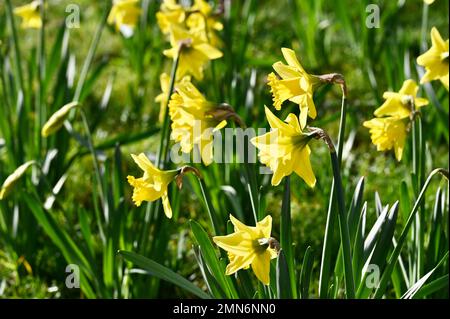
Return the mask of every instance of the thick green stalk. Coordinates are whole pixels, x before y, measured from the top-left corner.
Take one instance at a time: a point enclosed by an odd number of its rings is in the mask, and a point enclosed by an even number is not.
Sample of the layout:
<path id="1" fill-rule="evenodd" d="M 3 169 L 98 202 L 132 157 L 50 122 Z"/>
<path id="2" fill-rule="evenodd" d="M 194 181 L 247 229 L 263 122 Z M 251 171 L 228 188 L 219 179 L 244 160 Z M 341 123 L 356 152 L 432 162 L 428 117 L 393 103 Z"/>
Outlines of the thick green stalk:
<path id="1" fill-rule="evenodd" d="M 335 207 L 335 180 L 333 179 L 331 187 L 327 218 L 324 239 L 320 269 L 319 286 L 319 298 L 328 298 L 329 283 L 331 264 L 331 258 L 333 243 L 333 237 L 334 225 L 336 218 L 336 214 L 334 213 Z M 337 156 L 339 165 L 341 164 L 345 133 L 346 119 L 346 96 L 345 87 L 343 87 L 341 109 L 338 146 Z"/>

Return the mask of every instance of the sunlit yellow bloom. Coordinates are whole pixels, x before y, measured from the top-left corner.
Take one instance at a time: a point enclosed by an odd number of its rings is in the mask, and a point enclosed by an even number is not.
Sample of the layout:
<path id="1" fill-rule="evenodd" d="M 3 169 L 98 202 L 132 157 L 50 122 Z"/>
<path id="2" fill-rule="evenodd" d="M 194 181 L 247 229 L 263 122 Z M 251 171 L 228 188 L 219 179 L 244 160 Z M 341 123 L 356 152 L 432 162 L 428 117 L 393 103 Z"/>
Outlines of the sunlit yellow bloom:
<path id="1" fill-rule="evenodd" d="M 41 131 L 41 135 L 44 137 L 48 137 L 49 135 L 53 134 L 59 130 L 63 125 L 65 120 L 66 120 L 69 115 L 71 110 L 80 105 L 79 104 L 78 102 L 72 102 L 65 105 L 52 115 L 49 119 L 44 125 Z"/>
<path id="2" fill-rule="evenodd" d="M 289 100 L 299 105 L 301 113 L 300 114 L 300 124 L 303 129 L 306 125 L 308 114 L 313 120 L 316 116 L 316 110 L 313 98 L 314 86 L 321 82 L 317 77 L 308 74 L 304 69 L 298 60 L 293 50 L 286 48 L 282 48 L 282 53 L 287 63 L 287 65 L 279 61 L 272 65 L 279 77 L 278 77 L 273 73 L 268 74 L 268 84 L 271 88 L 274 105 L 277 110 L 280 110 L 283 102 Z"/>
<path id="3" fill-rule="evenodd" d="M 197 32 L 202 35 L 204 41 L 210 42 L 214 46 L 218 46 L 222 43 L 214 31 L 220 31 L 223 29 L 223 25 L 217 18 L 214 14 L 212 8 L 207 1 L 201 0 L 195 0 L 194 5 L 190 8 L 191 13 L 187 16 L 186 23 L 190 31 Z"/>
<path id="4" fill-rule="evenodd" d="M 34 163 L 35 165 L 35 161 L 28 161 L 17 168 L 12 174 L 7 177 L 2 186 L 0 190 L 0 200 L 3 200 L 13 189 L 16 184 L 25 173 L 29 167 L 31 167 Z"/>
<path id="5" fill-rule="evenodd" d="M 201 154 L 202 161 L 206 165 L 211 164 L 213 159 L 213 132 L 227 126 L 227 120 L 217 120 L 212 114 L 216 108 L 217 104 L 207 101 L 203 95 L 196 89 L 192 83 L 186 81 L 179 83 L 176 87 L 176 93 L 172 94 L 169 104 L 169 114 L 172 121 L 172 129 L 171 138 L 180 144 L 183 153 L 190 153 L 196 144 Z"/>
<path id="6" fill-rule="evenodd" d="M 26 5 L 18 7 L 14 9 L 14 14 L 22 18 L 22 20 L 21 27 L 25 29 L 27 28 L 31 28 L 40 29 L 42 26 L 42 22 L 40 14 L 39 5 L 40 7 L 40 1 L 32 1 L 32 2 Z"/>
<path id="7" fill-rule="evenodd" d="M 146 156 L 142 153 L 137 156 L 132 154 L 131 156 L 138 166 L 145 172 L 142 178 L 136 178 L 132 176 L 127 177 L 129 184 L 134 187 L 132 198 L 136 206 L 140 206 L 143 200 L 151 202 L 161 198 L 162 200 L 164 211 L 168 218 L 172 218 L 172 211 L 169 200 L 167 189 L 169 184 L 174 180 L 178 173 L 178 170 L 163 171 L 156 168 Z"/>
<path id="8" fill-rule="evenodd" d="M 226 267 L 226 275 L 231 275 L 241 269 L 247 269 L 250 265 L 256 276 L 264 285 L 269 285 L 270 281 L 270 260 L 277 257 L 277 251 L 269 246 L 269 242 L 271 238 L 272 220 L 271 216 L 267 216 L 254 227 L 248 226 L 242 223 L 230 214 L 230 219 L 234 227 L 234 233 L 226 236 L 217 236 L 213 237 L 213 241 L 221 248 L 227 251 L 230 263 Z"/>
<path id="9" fill-rule="evenodd" d="M 406 118 L 410 116 L 412 112 L 412 107 L 411 103 L 414 102 L 414 108 L 417 110 L 426 105 L 428 105 L 428 100 L 424 98 L 416 97 L 419 88 L 414 80 L 409 79 L 403 82 L 402 87 L 399 92 L 385 92 L 382 97 L 386 100 L 379 108 L 375 110 L 374 115 L 378 117 L 387 116 L 391 116 L 401 118 Z"/>
<path id="10" fill-rule="evenodd" d="M 139 0 L 114 0 L 113 5 L 110 12 L 107 20 L 109 24 L 115 24 L 116 30 L 121 31 L 124 36 L 132 36 L 134 27 L 137 25 L 141 12 L 141 8 L 139 6 Z"/>
<path id="11" fill-rule="evenodd" d="M 167 105 L 168 96 L 168 92 L 170 87 L 170 77 L 167 73 L 162 73 L 160 76 L 160 82 L 161 90 L 162 92 L 155 98 L 155 102 L 159 102 L 160 103 L 160 107 L 159 120 L 161 123 L 164 119 L 165 109 Z M 190 76 L 186 76 L 182 78 L 180 82 L 190 82 L 191 80 Z"/>
<path id="12" fill-rule="evenodd" d="M 188 31 L 175 25 L 171 25 L 171 31 L 170 40 L 172 48 L 164 51 L 163 54 L 170 58 L 176 59 L 180 44 L 183 43 L 180 53 L 179 62 L 177 72 L 177 78 L 181 78 L 185 75 L 189 74 L 193 75 L 196 79 L 201 80 L 203 77 L 203 70 L 204 66 L 208 61 L 222 57 L 222 52 L 203 40 L 200 35 Z"/>
<path id="13" fill-rule="evenodd" d="M 426 71 L 420 82 L 422 84 L 434 80 L 440 80 L 449 91 L 449 39 L 444 41 L 439 32 L 434 26 L 431 31 L 431 35 L 432 45 L 430 49 L 417 58 L 417 63 L 420 65 L 425 67 Z"/>
<path id="14" fill-rule="evenodd" d="M 383 151 L 390 150 L 394 147 L 396 159 L 400 161 L 402 157 L 406 136 L 407 132 L 406 127 L 404 120 L 394 117 L 386 117 L 384 118 L 375 118 L 369 121 L 366 121 L 362 124 L 366 127 L 370 129 L 371 138 L 374 145 L 376 145 L 378 151 Z"/>
<path id="15" fill-rule="evenodd" d="M 290 113 L 284 122 L 279 119 L 265 106 L 266 116 L 272 130 L 266 134 L 256 137 L 251 140 L 252 144 L 259 149 L 259 158 L 261 162 L 269 167 L 273 172 L 272 181 L 272 185 L 278 185 L 285 176 L 289 176 L 294 172 L 298 175 L 311 187 L 315 187 L 316 179 L 311 166 L 310 159 L 310 155 L 311 151 L 308 144 L 311 138 L 309 135 L 303 133 L 297 117 L 294 114 Z"/>
<path id="16" fill-rule="evenodd" d="M 157 21 L 160 28 L 163 34 L 170 34 L 170 27 L 173 25 L 177 25 L 181 26 L 181 24 L 185 21 L 186 13 L 183 7 L 178 4 L 176 0 L 164 0 L 160 7 L 160 11 L 156 13 Z"/>

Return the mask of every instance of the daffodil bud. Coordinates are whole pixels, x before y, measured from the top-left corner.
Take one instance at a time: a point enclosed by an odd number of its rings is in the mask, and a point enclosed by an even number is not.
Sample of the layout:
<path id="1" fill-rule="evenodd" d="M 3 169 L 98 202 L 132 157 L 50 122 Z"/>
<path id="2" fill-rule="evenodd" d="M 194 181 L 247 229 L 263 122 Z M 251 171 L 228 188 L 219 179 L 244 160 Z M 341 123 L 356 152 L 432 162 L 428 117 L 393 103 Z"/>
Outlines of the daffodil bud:
<path id="1" fill-rule="evenodd" d="M 49 120 L 45 123 L 42 129 L 41 134 L 43 137 L 47 137 L 52 134 L 53 134 L 59 130 L 63 125 L 69 114 L 72 109 L 80 105 L 78 102 L 72 102 L 70 103 L 65 105 L 52 115 Z"/>
<path id="2" fill-rule="evenodd" d="M 17 168 L 12 174 L 7 177 L 2 186 L 0 192 L 0 200 L 3 200 L 13 189 L 15 185 L 25 173 L 29 167 L 33 165 L 36 161 L 28 161 Z"/>

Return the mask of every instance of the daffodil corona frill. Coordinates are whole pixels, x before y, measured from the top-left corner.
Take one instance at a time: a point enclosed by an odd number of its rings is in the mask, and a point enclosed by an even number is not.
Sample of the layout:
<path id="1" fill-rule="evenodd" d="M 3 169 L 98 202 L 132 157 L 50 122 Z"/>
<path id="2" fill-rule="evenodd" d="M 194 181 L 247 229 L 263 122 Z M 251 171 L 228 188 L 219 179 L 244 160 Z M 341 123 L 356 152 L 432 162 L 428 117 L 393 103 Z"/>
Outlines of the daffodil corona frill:
<path id="1" fill-rule="evenodd" d="M 231 275 L 242 269 L 247 269 L 251 266 L 253 271 L 258 279 L 265 285 L 269 285 L 270 281 L 270 260 L 277 257 L 278 253 L 270 243 L 273 239 L 271 238 L 272 220 L 271 216 L 267 216 L 254 227 L 248 226 L 244 224 L 230 214 L 230 220 L 234 227 L 234 233 L 224 236 L 217 236 L 213 237 L 213 241 L 221 248 L 228 252 L 229 262 L 226 268 L 226 275 Z"/>
<path id="2" fill-rule="evenodd" d="M 289 100 L 299 105 L 300 109 L 300 123 L 302 128 L 306 127 L 307 118 L 308 116 L 314 119 L 316 116 L 316 110 L 313 98 L 314 87 L 321 83 L 320 78 L 309 74 L 306 72 L 298 60 L 293 50 L 286 48 L 282 48 L 281 51 L 287 63 L 287 65 L 279 61 L 272 65 L 278 76 L 273 73 L 273 72 L 268 75 L 268 85 L 270 86 L 273 97 L 274 106 L 278 110 L 280 110 L 283 103 L 287 100 Z"/>
<path id="3" fill-rule="evenodd" d="M 28 28 L 40 29 L 42 26 L 42 22 L 39 9 L 40 5 L 40 1 L 35 0 L 26 5 L 18 7 L 14 9 L 14 14 L 22 19 L 21 28 L 27 29 Z"/>
<path id="4" fill-rule="evenodd" d="M 417 95 L 419 88 L 414 80 L 409 79 L 403 82 L 402 87 L 399 92 L 385 92 L 382 97 L 386 100 L 379 108 L 375 110 L 374 115 L 378 117 L 387 116 L 391 116 L 401 118 L 401 119 L 409 117 L 412 113 L 413 109 L 418 110 L 422 107 L 428 105 L 428 100 L 424 98 L 417 97 Z"/>
<path id="5" fill-rule="evenodd" d="M 186 75 L 190 74 L 198 80 L 203 79 L 203 71 L 205 64 L 209 61 L 222 57 L 222 52 L 207 42 L 198 34 L 187 30 L 173 24 L 170 28 L 171 29 L 170 36 L 171 49 L 164 50 L 164 55 L 175 60 L 178 56 L 179 59 L 176 78 L 181 78 Z"/>
<path id="6" fill-rule="evenodd" d="M 143 201 L 147 201 L 151 202 L 161 198 L 162 200 L 164 212 L 168 218 L 172 218 L 172 211 L 169 200 L 167 190 L 168 186 L 176 177 L 178 173 L 178 170 L 163 171 L 156 168 L 146 156 L 142 153 L 137 156 L 132 154 L 131 156 L 138 166 L 145 172 L 142 178 L 136 178 L 132 176 L 127 177 L 129 184 L 134 187 L 132 198 L 136 206 L 140 206 Z"/>
<path id="7" fill-rule="evenodd" d="M 312 137 L 303 132 L 297 117 L 293 113 L 289 114 L 284 122 L 279 119 L 265 106 L 266 116 L 272 130 L 266 134 L 256 137 L 251 140 L 252 144 L 259 149 L 259 157 L 261 162 L 269 167 L 273 172 L 271 184 L 275 186 L 279 184 L 284 177 L 291 175 L 293 171 L 298 175 L 311 187 L 315 187 L 316 179 L 310 161 L 310 155 L 311 151 L 308 144 Z"/>
<path id="8" fill-rule="evenodd" d="M 449 39 L 444 41 L 439 32 L 434 26 L 431 31 L 431 35 L 432 45 L 430 49 L 421 55 L 417 59 L 417 63 L 422 66 L 425 67 L 426 71 L 420 82 L 421 84 L 435 80 L 440 80 L 448 91 L 449 89 Z"/>
<path id="9" fill-rule="evenodd" d="M 396 159 L 401 162 L 407 131 L 405 121 L 396 117 L 386 117 L 384 118 L 373 118 L 372 120 L 366 121 L 362 124 L 366 127 L 369 128 L 373 144 L 377 146 L 377 151 L 385 151 L 390 150 L 394 148 Z"/>
<path id="10" fill-rule="evenodd" d="M 190 153 L 196 144 L 198 146 L 202 160 L 205 165 L 211 164 L 213 159 L 213 132 L 227 126 L 227 121 L 223 119 L 218 119 L 214 116 L 214 112 L 217 108 L 217 104 L 207 101 L 203 95 L 198 91 L 192 83 L 188 82 L 181 82 L 176 87 L 176 93 L 172 94 L 169 104 L 169 115 L 172 121 L 172 129 L 171 138 L 180 144 L 183 153 Z"/>
<path id="11" fill-rule="evenodd" d="M 109 24 L 115 25 L 117 31 L 119 31 L 126 37 L 130 37 L 133 33 L 133 31 L 138 22 L 141 11 L 139 4 L 139 0 L 114 0 L 113 5 L 110 12 L 107 20 Z"/>

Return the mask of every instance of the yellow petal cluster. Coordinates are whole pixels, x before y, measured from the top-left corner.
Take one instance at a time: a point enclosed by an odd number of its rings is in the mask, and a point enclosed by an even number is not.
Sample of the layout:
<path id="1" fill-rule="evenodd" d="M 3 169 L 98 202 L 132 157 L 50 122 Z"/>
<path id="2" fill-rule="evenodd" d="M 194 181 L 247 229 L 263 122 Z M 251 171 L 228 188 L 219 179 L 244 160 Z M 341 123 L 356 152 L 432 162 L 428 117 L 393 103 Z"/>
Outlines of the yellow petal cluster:
<path id="1" fill-rule="evenodd" d="M 281 51 L 287 63 L 287 65 L 279 61 L 272 65 L 277 75 L 271 72 L 268 76 L 268 85 L 270 86 L 275 108 L 279 111 L 284 101 L 288 100 L 299 105 L 300 109 L 300 123 L 302 128 L 306 127 L 307 118 L 308 116 L 314 119 L 316 116 L 316 110 L 313 98 L 314 87 L 321 81 L 316 77 L 307 73 L 302 66 L 296 56 L 293 50 L 286 48 L 282 48 Z"/>
<path id="2" fill-rule="evenodd" d="M 271 181 L 272 185 L 279 185 L 283 177 L 291 175 L 293 171 L 298 175 L 311 187 L 315 187 L 316 179 L 310 161 L 310 155 L 311 151 L 308 145 L 311 137 L 303 132 L 297 117 L 293 113 L 289 114 L 284 122 L 278 118 L 265 106 L 266 116 L 272 130 L 268 133 L 256 137 L 251 140 L 252 144 L 259 149 L 259 158 L 261 162 L 269 167 L 274 172 Z"/>
<path id="3" fill-rule="evenodd" d="M 277 252 L 268 245 L 267 242 L 271 236 L 272 222 L 271 216 L 267 216 L 254 227 L 248 226 L 244 224 L 230 214 L 230 220 L 234 227 L 234 233 L 224 236 L 217 236 L 213 237 L 213 241 L 221 248 L 227 251 L 230 261 L 226 268 L 226 275 L 231 275 L 242 269 L 246 269 L 251 266 L 253 271 L 258 279 L 265 285 L 269 285 L 270 281 L 270 260 L 277 257 Z"/>
<path id="4" fill-rule="evenodd" d="M 160 108 L 159 119 L 161 123 L 163 122 L 167 104 L 169 90 L 170 88 L 170 76 L 166 73 L 162 73 L 160 76 L 160 82 L 161 92 L 157 97 L 156 95 L 155 102 L 161 103 L 160 104 Z M 179 81 L 183 83 L 192 81 L 190 76 L 185 76 Z M 177 84 L 174 85 L 177 86 Z"/>
<path id="5" fill-rule="evenodd" d="M 444 41 L 439 32 L 434 26 L 431 31 L 431 35 L 432 45 L 430 49 L 421 55 L 417 59 L 417 63 L 422 66 L 425 67 L 426 71 L 420 82 L 421 84 L 435 80 L 440 80 L 447 90 L 449 90 L 449 39 Z"/>
<path id="6" fill-rule="evenodd" d="M 26 29 L 30 28 L 39 29 L 42 27 L 42 22 L 39 7 L 41 2 L 36 0 L 26 5 L 18 7 L 14 9 L 14 14 L 22 19 L 21 28 Z"/>
<path id="7" fill-rule="evenodd" d="M 140 178 L 136 178 L 132 176 L 127 177 L 129 184 L 134 187 L 132 198 L 136 206 L 140 206 L 143 201 L 147 201 L 151 202 L 161 198 L 162 200 L 164 211 L 168 218 L 172 218 L 172 211 L 168 196 L 168 185 L 174 180 L 178 173 L 178 170 L 163 171 L 156 168 L 146 156 L 146 155 L 142 153 L 138 155 L 131 154 L 132 157 L 135 162 L 144 172 L 143 176 Z"/>
<path id="8" fill-rule="evenodd" d="M 108 24 L 115 25 L 117 31 L 121 31 L 125 36 L 131 36 L 134 28 L 137 24 L 141 13 L 141 9 L 139 6 L 139 0 L 114 0 L 113 5 L 110 12 L 107 20 Z"/>
<path id="9" fill-rule="evenodd" d="M 176 91 L 171 97 L 169 104 L 169 115 L 172 121 L 172 129 L 171 138 L 180 143 L 182 152 L 189 153 L 193 150 L 194 146 L 197 145 L 201 154 L 202 161 L 206 165 L 211 164 L 213 159 L 213 132 L 226 126 L 226 120 L 218 121 L 210 114 L 216 107 L 215 103 L 207 101 L 205 98 L 192 83 L 186 81 L 179 83 L 176 87 Z"/>

